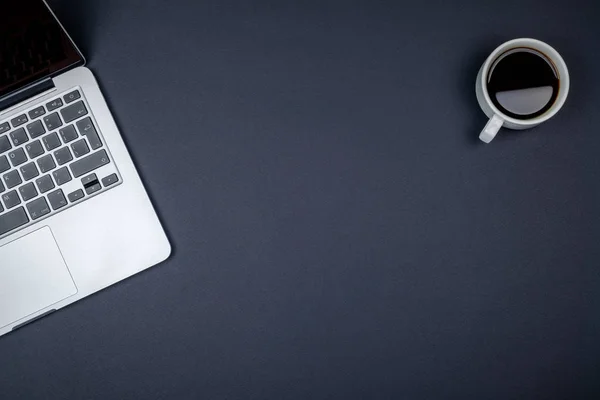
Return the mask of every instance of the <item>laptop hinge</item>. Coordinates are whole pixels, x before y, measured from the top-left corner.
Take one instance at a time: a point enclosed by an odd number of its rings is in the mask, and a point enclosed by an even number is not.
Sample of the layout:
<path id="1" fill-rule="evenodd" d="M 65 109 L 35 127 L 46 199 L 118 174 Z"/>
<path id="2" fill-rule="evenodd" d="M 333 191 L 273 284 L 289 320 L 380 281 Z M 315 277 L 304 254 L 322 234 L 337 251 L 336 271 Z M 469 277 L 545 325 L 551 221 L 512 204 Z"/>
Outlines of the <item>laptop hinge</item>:
<path id="1" fill-rule="evenodd" d="M 16 93 L 15 93 L 4 99 L 0 100 L 0 113 L 13 106 L 47 91 L 51 90 L 55 88 L 52 78 L 49 78 L 44 80 L 33 86 L 24 89 Z"/>

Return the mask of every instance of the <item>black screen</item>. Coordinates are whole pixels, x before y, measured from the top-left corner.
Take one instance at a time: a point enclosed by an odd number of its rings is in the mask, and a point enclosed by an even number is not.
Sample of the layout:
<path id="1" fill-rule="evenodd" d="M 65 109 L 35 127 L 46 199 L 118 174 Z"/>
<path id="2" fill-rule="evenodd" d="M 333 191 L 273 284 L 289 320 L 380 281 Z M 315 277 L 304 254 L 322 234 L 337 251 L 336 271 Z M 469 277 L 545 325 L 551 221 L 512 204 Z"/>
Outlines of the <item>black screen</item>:
<path id="1" fill-rule="evenodd" d="M 70 67 L 83 63 L 82 57 L 43 1 L 39 0 L 0 0 L 0 98 L 25 86 L 48 77 L 53 76 Z"/>

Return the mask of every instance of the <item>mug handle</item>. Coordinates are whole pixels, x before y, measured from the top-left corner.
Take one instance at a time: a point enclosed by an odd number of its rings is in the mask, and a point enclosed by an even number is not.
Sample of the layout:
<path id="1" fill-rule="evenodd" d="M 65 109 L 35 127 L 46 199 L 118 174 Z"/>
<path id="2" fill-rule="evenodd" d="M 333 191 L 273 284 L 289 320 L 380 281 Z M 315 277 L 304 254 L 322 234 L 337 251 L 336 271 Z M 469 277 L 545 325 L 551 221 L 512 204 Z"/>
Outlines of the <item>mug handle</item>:
<path id="1" fill-rule="evenodd" d="M 504 121 L 499 115 L 495 114 L 490 119 L 482 131 L 479 136 L 480 140 L 486 143 L 490 143 L 495 137 L 504 123 Z"/>

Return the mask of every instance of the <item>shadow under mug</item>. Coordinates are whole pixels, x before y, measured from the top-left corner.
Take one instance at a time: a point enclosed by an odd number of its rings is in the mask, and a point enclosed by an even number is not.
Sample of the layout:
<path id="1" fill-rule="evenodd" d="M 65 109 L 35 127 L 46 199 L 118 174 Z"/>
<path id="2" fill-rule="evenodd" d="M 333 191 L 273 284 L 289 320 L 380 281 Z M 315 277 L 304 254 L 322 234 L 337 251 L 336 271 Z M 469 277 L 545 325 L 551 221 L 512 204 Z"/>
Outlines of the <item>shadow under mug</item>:
<path id="1" fill-rule="evenodd" d="M 476 81 L 476 95 L 480 106 L 484 112 L 490 119 L 482 131 L 479 137 L 483 142 L 488 143 L 492 141 L 502 127 L 517 130 L 522 130 L 534 127 L 550 119 L 561 109 L 565 102 L 568 95 L 570 84 L 569 73 L 566 64 L 563 59 L 557 51 L 549 45 L 539 40 L 528 38 L 519 38 L 504 43 L 495 49 L 490 55 L 480 69 Z M 553 64 L 559 76 L 559 85 L 557 97 L 551 107 L 543 114 L 534 118 L 521 120 L 509 116 L 504 113 L 495 106 L 491 99 L 488 91 L 487 84 L 490 68 L 501 55 L 510 50 L 518 48 L 529 48 L 538 51 L 548 58 Z"/>

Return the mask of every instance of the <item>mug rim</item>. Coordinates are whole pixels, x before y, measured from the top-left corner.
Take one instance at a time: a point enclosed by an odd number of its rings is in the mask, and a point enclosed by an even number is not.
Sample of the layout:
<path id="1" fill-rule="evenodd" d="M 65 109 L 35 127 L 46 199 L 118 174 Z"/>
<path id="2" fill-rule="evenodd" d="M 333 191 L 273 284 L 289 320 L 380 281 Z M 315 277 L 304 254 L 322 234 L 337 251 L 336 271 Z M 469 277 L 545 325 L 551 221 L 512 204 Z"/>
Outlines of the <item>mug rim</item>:
<path id="1" fill-rule="evenodd" d="M 487 104 L 495 114 L 499 116 L 505 121 L 520 126 L 534 126 L 546 121 L 554 116 L 563 106 L 567 98 L 570 87 L 570 79 L 567 66 L 561 55 L 550 45 L 542 41 L 531 38 L 518 38 L 503 43 L 496 48 L 488 57 L 483 65 L 480 84 L 482 85 L 482 93 Z M 510 49 L 520 47 L 528 47 L 539 51 L 550 59 L 556 66 L 560 81 L 559 92 L 555 101 L 551 108 L 541 115 L 537 117 L 525 120 L 514 118 L 507 115 L 497 108 L 491 100 L 487 86 L 487 77 L 492 64 L 499 56 Z"/>

